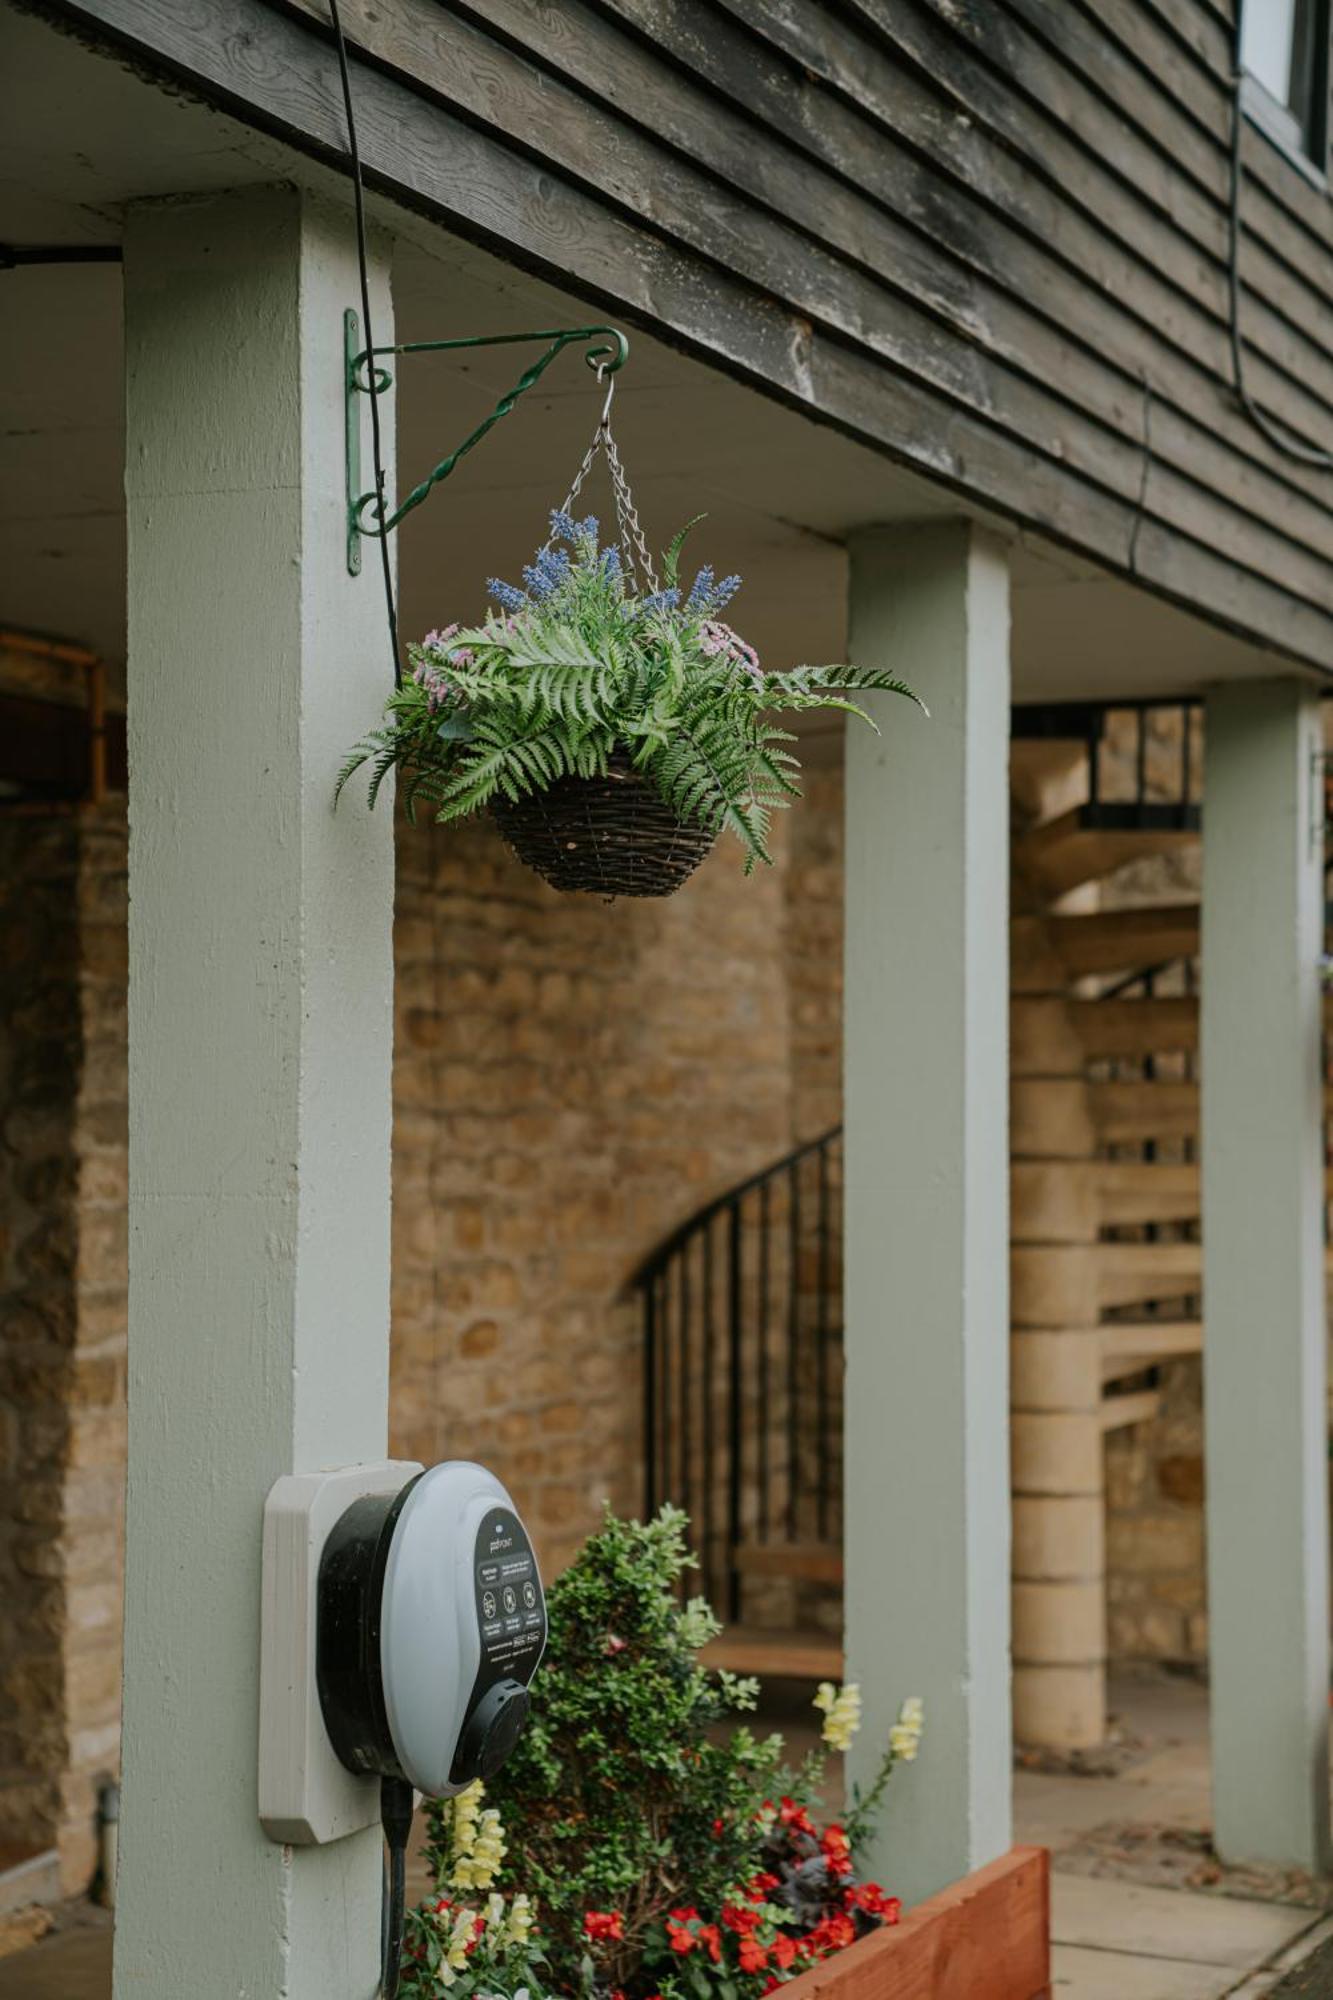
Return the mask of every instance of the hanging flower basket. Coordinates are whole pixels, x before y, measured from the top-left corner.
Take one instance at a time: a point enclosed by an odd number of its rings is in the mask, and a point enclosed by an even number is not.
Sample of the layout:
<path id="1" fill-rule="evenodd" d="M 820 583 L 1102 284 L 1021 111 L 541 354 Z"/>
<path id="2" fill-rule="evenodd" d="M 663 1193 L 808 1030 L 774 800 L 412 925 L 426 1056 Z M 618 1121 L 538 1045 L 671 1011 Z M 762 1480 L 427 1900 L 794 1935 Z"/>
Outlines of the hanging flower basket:
<path id="1" fill-rule="evenodd" d="M 413 672 L 388 699 L 384 723 L 353 748 L 338 779 L 338 792 L 358 767 L 371 763 L 370 804 L 394 769 L 409 818 L 426 804 L 442 822 L 490 811 L 513 851 L 556 889 L 611 898 L 669 896 L 695 871 L 725 826 L 740 840 L 747 868 L 767 861 L 771 814 L 800 796 L 792 734 L 773 725 L 776 713 L 839 708 L 871 720 L 847 693 L 872 688 L 916 697 L 892 674 L 847 666 L 800 667 L 788 674 L 765 673 L 754 650 L 720 617 L 741 583 L 702 567 L 686 594 L 677 577 L 688 522 L 662 556 L 662 582 L 646 544 L 609 427 L 610 396 L 564 507 L 552 511 L 550 538 L 523 572 L 523 588 L 491 579 L 495 610 L 479 625 L 433 632 L 409 651 Z M 597 454 L 604 454 L 614 493 L 618 541 L 602 548 L 597 518 L 574 519 L 570 509 Z"/>
<path id="2" fill-rule="evenodd" d="M 603 897 L 661 897 L 671 894 L 688 879 L 716 843 L 715 831 L 684 819 L 643 773 L 635 769 L 629 752 L 620 746 L 609 756 L 606 773 L 592 778 L 561 777 L 545 790 L 495 800 L 491 810 L 504 839 L 518 857 L 558 891 L 594 893 Z"/>

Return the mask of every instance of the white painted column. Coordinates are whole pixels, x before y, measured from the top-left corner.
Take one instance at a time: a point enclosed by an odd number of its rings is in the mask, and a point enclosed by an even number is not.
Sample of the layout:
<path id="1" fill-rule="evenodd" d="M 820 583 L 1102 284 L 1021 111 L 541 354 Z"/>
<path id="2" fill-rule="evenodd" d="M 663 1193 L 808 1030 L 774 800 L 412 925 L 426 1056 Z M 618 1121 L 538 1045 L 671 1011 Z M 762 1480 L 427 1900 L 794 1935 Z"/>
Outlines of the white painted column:
<path id="1" fill-rule="evenodd" d="M 1322 774 L 1313 761 L 1320 742 L 1318 705 L 1312 689 L 1293 679 L 1221 687 L 1207 699 L 1201 1023 L 1207 1513 L 1215 1838 L 1224 1857 L 1320 1869 L 1329 1858 L 1328 1689 L 1329 1661 L 1328 1510 L 1319 959 L 1323 928 Z"/>
<path id="2" fill-rule="evenodd" d="M 289 188 L 137 208 L 125 239 L 131 819 L 129 1454 L 123 1812 L 115 1961 L 116 2000 L 179 2000 L 190 1994 L 293 2000 L 367 2000 L 378 1980 L 381 1848 L 377 1829 L 325 1848 L 284 1849 L 263 1837 L 256 1808 L 261 1518 L 265 1495 L 278 1475 L 384 1457 L 387 1425 L 391 1008 L 392 812 L 350 797 L 335 818 L 330 796 L 341 753 L 375 718 L 389 673 L 377 564 L 353 581 L 345 569 L 341 314 L 358 300 L 350 224 Z M 385 272 L 377 268 L 378 340 L 392 339 Z"/>
<path id="3" fill-rule="evenodd" d="M 845 1083 L 846 1601 L 848 1675 L 861 1683 L 866 1713 L 849 1774 L 867 1782 L 904 1696 L 924 1696 L 927 1730 L 919 1762 L 896 1772 L 869 1872 L 912 1903 L 1005 1851 L 1011 1842 L 1010 1515 L 1008 1464 L 1008 751 L 1010 702 L 1008 568 L 1001 545 L 967 523 L 868 532 L 851 544 L 851 659 L 899 671 L 930 705 L 930 721 L 892 696 L 874 699 L 881 738 L 849 721 L 847 739 Z"/>

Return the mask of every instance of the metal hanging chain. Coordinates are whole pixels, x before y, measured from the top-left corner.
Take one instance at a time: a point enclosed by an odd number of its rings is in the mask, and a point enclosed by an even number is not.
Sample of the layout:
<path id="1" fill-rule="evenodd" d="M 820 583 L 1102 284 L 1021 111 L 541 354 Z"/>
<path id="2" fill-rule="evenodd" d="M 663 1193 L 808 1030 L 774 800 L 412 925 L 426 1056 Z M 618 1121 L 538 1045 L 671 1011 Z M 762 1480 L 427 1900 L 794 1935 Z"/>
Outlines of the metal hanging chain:
<path id="1" fill-rule="evenodd" d="M 637 576 L 653 595 L 659 590 L 654 562 L 641 526 L 627 477 L 611 430 L 610 415 L 616 383 L 613 376 L 608 384 L 605 402 L 594 433 L 559 512 L 569 514 L 599 453 L 605 456 L 611 484 L 619 539 L 627 580 L 633 585 Z M 554 534 L 547 539 L 540 553 L 545 554 L 552 548 Z M 598 376 L 600 382 L 604 371 L 599 367 Z"/>

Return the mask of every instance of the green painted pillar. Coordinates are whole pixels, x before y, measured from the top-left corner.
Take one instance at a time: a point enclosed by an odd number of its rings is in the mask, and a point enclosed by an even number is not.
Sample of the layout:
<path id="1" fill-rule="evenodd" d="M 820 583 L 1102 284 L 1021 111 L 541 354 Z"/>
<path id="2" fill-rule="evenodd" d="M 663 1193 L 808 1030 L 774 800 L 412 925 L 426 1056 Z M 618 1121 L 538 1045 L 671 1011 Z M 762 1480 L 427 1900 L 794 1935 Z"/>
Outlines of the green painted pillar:
<path id="1" fill-rule="evenodd" d="M 1202 1182 L 1208 1566 L 1215 1838 L 1225 1859 L 1322 1869 L 1329 1859 L 1328 1700 L 1329 1696 L 1328 1469 L 1326 1392 L 1320 957 L 1324 900 L 1319 708 L 1312 688 L 1294 678 L 1219 687 L 1207 700 L 1201 994 Z"/>
<path id="2" fill-rule="evenodd" d="M 969 523 L 867 532 L 851 543 L 851 659 L 901 672 L 931 708 L 930 720 L 891 696 L 872 701 L 883 736 L 847 725 L 845 1074 L 846 1610 L 848 1676 L 861 1682 L 866 1719 L 851 1762 L 851 1777 L 868 1780 L 904 1696 L 924 1697 L 927 1729 L 919 1761 L 895 1774 L 871 1873 L 912 1903 L 1008 1849 L 1011 1837 L 1010 1605 L 1008 1427 L 1008 752 L 1010 695 L 1008 566 L 1001 544 Z"/>
<path id="3" fill-rule="evenodd" d="M 371 816 L 357 799 L 332 814 L 331 787 L 343 750 L 373 720 L 390 681 L 377 562 L 353 581 L 345 567 L 342 314 L 358 300 L 350 221 L 286 187 L 136 207 L 129 216 L 125 254 L 130 762 L 130 1330 L 124 1774 L 114 1988 L 117 1999 L 369 2000 L 379 1974 L 381 1842 L 376 1828 L 323 1848 L 285 1849 L 262 1834 L 256 1797 L 262 1508 L 279 1475 L 383 1458 L 387 1425 L 393 853 L 390 803 Z M 378 339 L 392 340 L 385 271 L 377 264 Z"/>

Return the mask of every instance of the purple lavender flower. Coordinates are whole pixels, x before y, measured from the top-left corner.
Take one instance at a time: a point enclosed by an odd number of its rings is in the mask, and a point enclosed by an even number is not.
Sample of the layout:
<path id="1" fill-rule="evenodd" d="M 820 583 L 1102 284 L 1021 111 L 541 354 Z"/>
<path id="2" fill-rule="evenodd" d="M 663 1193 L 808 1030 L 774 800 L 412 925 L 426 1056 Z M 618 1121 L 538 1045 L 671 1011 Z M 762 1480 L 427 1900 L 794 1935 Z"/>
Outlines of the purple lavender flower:
<path id="1" fill-rule="evenodd" d="M 650 615 L 659 611 L 675 609 L 680 603 L 680 591 L 674 586 L 649 595 L 640 600 L 637 608 L 640 616 Z"/>
<path id="2" fill-rule="evenodd" d="M 719 581 L 713 588 L 711 599 L 711 608 L 715 611 L 724 608 L 741 588 L 742 578 L 737 574 L 732 574 Z"/>
<path id="3" fill-rule="evenodd" d="M 549 598 L 569 576 L 570 560 L 568 552 L 545 549 L 522 572 L 530 596 L 534 601 L 541 602 Z"/>
<path id="4" fill-rule="evenodd" d="M 617 546 L 611 545 L 606 548 L 601 557 L 601 565 L 604 576 L 608 581 L 620 579 L 622 572 L 621 552 Z"/>
<path id="5" fill-rule="evenodd" d="M 527 608 L 529 601 L 527 594 L 515 586 L 497 578 L 487 579 L 487 590 L 489 595 L 506 610 L 515 613 Z"/>
<path id="6" fill-rule="evenodd" d="M 550 515 L 552 538 L 563 540 L 572 544 L 577 539 L 578 527 L 572 515 L 566 509 L 553 509 Z"/>
<path id="7" fill-rule="evenodd" d="M 714 569 L 706 564 L 698 572 L 686 603 L 686 611 L 701 611 L 709 608 L 714 592 Z"/>

